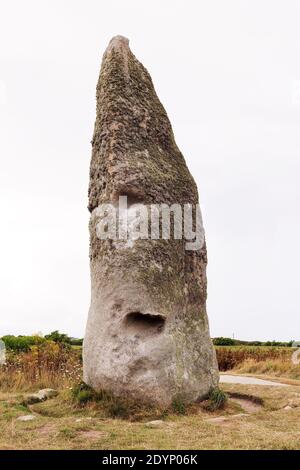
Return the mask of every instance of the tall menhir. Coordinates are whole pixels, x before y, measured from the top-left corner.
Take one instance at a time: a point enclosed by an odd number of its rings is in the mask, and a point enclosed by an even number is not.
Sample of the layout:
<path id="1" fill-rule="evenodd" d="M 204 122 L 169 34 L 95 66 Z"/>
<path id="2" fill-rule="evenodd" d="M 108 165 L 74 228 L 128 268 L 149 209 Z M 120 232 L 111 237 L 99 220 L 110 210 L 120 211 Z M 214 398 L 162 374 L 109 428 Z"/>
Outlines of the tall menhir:
<path id="1" fill-rule="evenodd" d="M 167 406 L 177 396 L 188 402 L 203 398 L 210 390 L 218 385 L 218 372 L 215 354 L 210 337 L 206 307 L 206 271 L 207 257 L 205 241 L 197 251 L 186 250 L 185 240 L 169 239 L 138 239 L 131 243 L 98 238 L 96 228 L 99 217 L 97 208 L 104 203 L 118 204 L 119 196 L 127 196 L 129 210 L 134 204 L 141 203 L 148 207 L 152 204 L 190 204 L 194 206 L 198 203 L 197 187 L 176 144 L 169 119 L 155 92 L 149 73 L 131 52 L 127 38 L 117 36 L 111 40 L 103 58 L 97 90 L 97 113 L 94 131 L 89 188 L 90 236 L 91 301 L 84 343 L 84 381 L 96 390 L 103 389 L 110 390 L 116 395 L 127 395 Z"/>

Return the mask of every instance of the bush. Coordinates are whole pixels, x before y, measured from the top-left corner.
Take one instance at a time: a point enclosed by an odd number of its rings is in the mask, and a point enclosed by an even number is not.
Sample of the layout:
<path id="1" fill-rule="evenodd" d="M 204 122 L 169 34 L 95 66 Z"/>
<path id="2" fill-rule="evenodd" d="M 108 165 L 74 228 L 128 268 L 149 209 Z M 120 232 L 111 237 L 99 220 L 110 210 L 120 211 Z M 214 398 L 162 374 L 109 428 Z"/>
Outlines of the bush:
<path id="1" fill-rule="evenodd" d="M 83 338 L 70 338 L 70 344 L 73 346 L 82 346 L 83 344 Z"/>
<path id="2" fill-rule="evenodd" d="M 172 402 L 172 408 L 173 412 L 177 414 L 182 415 L 186 414 L 186 406 L 184 402 L 181 398 L 174 398 Z"/>
<path id="3" fill-rule="evenodd" d="M 2 341 L 4 342 L 7 349 L 16 352 L 28 352 L 32 346 L 34 346 L 42 344 L 46 342 L 46 339 L 40 336 L 19 336 L 7 335 L 2 337 Z"/>
<path id="4" fill-rule="evenodd" d="M 86 403 L 90 401 L 96 401 L 97 398 L 95 393 L 94 390 L 83 382 L 79 382 L 81 383 L 75 385 L 71 390 L 71 394 L 74 401 L 81 405 Z"/>
<path id="5" fill-rule="evenodd" d="M 230 338 L 223 337 L 213 338 L 213 343 L 214 345 L 225 346 L 232 346 L 236 344 L 235 340 L 234 340 Z"/>
<path id="6" fill-rule="evenodd" d="M 215 411 L 219 409 L 224 409 L 225 406 L 228 399 L 228 398 L 225 392 L 218 388 L 214 388 L 213 390 L 212 388 L 209 394 L 208 401 L 206 404 L 205 408 L 211 411 Z"/>
<path id="7" fill-rule="evenodd" d="M 15 390 L 21 391 L 34 390 L 44 388 L 60 388 L 70 386 L 77 382 L 81 378 L 82 370 L 81 357 L 78 351 L 72 349 L 63 344 L 49 341 L 45 341 L 40 344 L 31 346 L 29 351 L 24 351 L 18 352 L 8 349 L 7 351 L 5 364 L 0 367 L 0 387 L 4 390 L 12 391 Z"/>
<path id="8" fill-rule="evenodd" d="M 45 335 L 45 338 L 48 340 L 54 341 L 56 343 L 60 343 L 71 344 L 71 339 L 67 334 L 61 333 L 57 330 L 54 331 L 47 335 Z"/>

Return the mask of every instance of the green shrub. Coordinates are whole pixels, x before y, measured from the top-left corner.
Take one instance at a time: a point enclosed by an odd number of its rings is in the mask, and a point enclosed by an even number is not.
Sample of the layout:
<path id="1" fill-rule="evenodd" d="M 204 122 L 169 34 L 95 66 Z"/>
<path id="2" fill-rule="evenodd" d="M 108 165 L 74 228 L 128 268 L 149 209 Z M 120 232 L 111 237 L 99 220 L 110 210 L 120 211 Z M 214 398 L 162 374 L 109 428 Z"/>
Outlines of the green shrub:
<path id="1" fill-rule="evenodd" d="M 80 382 L 80 383 L 74 386 L 71 390 L 72 397 L 74 401 L 80 404 L 83 404 L 89 402 L 100 402 L 106 400 L 110 400 L 111 396 L 108 392 L 104 391 L 97 392 L 91 387 L 83 382 Z"/>
<path id="2" fill-rule="evenodd" d="M 57 330 L 54 331 L 44 337 L 48 340 L 49 340 L 53 341 L 57 343 L 62 343 L 71 344 L 71 339 L 67 334 L 61 333 Z"/>
<path id="3" fill-rule="evenodd" d="M 42 344 L 46 342 L 46 339 L 42 337 L 38 336 L 20 336 L 6 335 L 1 338 L 3 342 L 4 342 L 7 349 L 16 352 L 28 352 L 32 346 L 36 346 Z"/>
<path id="4" fill-rule="evenodd" d="M 74 405 L 81 406 L 79 407 L 89 406 L 93 412 L 101 413 L 101 416 L 114 418 L 129 419 L 133 421 L 147 419 L 160 419 L 165 416 L 168 410 L 158 407 L 153 404 L 139 401 L 125 395 L 121 397 L 116 396 L 107 390 L 96 391 L 82 381 L 71 389 L 71 397 Z"/>
<path id="5" fill-rule="evenodd" d="M 235 340 L 234 340 L 230 338 L 223 337 L 213 338 L 213 343 L 214 345 L 223 346 L 232 346 L 236 344 Z"/>
<path id="6" fill-rule="evenodd" d="M 177 397 L 178 398 L 174 398 L 172 402 L 172 409 L 174 413 L 182 415 L 186 414 L 186 406 L 184 402 L 181 398 Z"/>
<path id="7" fill-rule="evenodd" d="M 211 411 L 215 411 L 219 409 L 223 409 L 228 399 L 226 393 L 222 390 L 218 388 L 213 388 L 209 393 L 207 406 L 205 407 Z"/>
<path id="8" fill-rule="evenodd" d="M 75 385 L 71 390 L 72 397 L 74 401 L 80 404 L 84 404 L 95 399 L 95 394 L 94 390 L 83 382 L 80 383 Z"/>
<path id="9" fill-rule="evenodd" d="M 83 338 L 70 338 L 70 344 L 73 346 L 82 346 L 83 344 Z"/>
<path id="10" fill-rule="evenodd" d="M 92 391 L 88 390 L 82 390 L 80 391 L 79 391 L 76 398 L 79 404 L 83 404 L 93 400 L 93 395 Z"/>

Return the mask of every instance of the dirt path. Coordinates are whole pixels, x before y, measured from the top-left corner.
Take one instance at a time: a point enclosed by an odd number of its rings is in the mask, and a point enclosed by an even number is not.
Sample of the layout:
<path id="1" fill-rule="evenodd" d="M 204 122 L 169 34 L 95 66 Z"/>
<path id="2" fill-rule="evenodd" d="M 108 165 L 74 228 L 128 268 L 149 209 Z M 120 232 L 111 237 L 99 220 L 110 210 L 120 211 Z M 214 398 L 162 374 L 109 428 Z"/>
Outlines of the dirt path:
<path id="1" fill-rule="evenodd" d="M 271 386 L 280 387 L 285 387 L 289 386 L 289 385 L 277 382 L 275 382 L 268 380 L 261 379 L 253 377 L 242 376 L 234 375 L 229 375 L 225 374 L 227 375 L 220 375 L 220 383 L 242 384 L 251 385 Z"/>

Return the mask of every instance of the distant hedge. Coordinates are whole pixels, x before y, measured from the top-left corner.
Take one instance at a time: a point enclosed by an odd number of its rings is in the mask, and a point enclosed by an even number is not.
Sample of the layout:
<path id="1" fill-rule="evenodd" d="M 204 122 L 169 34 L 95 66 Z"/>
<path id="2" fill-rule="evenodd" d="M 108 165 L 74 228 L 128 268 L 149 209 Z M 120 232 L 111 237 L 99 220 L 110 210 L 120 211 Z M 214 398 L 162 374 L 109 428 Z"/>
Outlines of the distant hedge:
<path id="1" fill-rule="evenodd" d="M 71 338 L 70 340 L 70 344 L 73 346 L 82 346 L 83 344 L 83 339 L 81 338 Z"/>
<path id="2" fill-rule="evenodd" d="M 230 338 L 223 337 L 213 338 L 213 343 L 214 345 L 223 346 L 234 346 L 236 344 L 235 340 L 234 340 Z"/>
<path id="3" fill-rule="evenodd" d="M 83 339 L 70 337 L 66 334 L 65 333 L 61 333 L 57 330 L 56 330 L 45 336 L 46 339 L 49 340 L 53 341 L 57 343 L 62 343 L 71 345 L 76 346 L 82 346 L 83 342 Z"/>
<path id="4" fill-rule="evenodd" d="M 225 337 L 217 337 L 213 339 L 213 344 L 216 346 L 260 346 L 281 347 L 292 347 L 293 343 L 293 341 L 288 342 L 266 341 L 268 342 L 254 341 L 243 341 Z"/>
<path id="5" fill-rule="evenodd" d="M 25 352 L 29 351 L 32 346 L 43 344 L 47 342 L 53 342 L 62 344 L 66 347 L 77 346 L 82 346 L 83 339 L 75 338 L 71 338 L 65 334 L 61 333 L 58 331 L 54 331 L 48 335 L 44 337 L 36 335 L 27 336 L 19 335 L 21 336 L 7 335 L 0 338 L 4 342 L 7 349 L 12 351 L 19 352 Z"/>
<path id="6" fill-rule="evenodd" d="M 1 338 L 3 342 L 4 342 L 7 349 L 18 352 L 24 352 L 29 351 L 31 346 L 38 345 L 46 342 L 47 340 L 45 338 L 38 336 L 20 336 L 6 335 Z"/>

